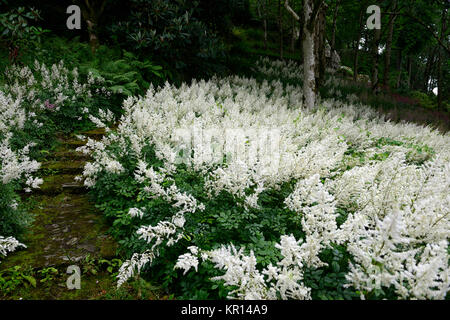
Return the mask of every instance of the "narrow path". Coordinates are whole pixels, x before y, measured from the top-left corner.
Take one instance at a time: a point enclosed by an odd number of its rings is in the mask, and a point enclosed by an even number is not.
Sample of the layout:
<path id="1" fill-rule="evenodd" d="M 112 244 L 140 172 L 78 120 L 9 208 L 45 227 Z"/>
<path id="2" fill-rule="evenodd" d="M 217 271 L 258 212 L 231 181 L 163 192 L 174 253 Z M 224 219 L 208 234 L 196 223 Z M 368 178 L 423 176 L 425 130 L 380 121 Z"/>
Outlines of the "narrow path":
<path id="1" fill-rule="evenodd" d="M 33 212 L 35 221 L 25 242 L 28 248 L 12 254 L 0 264 L 0 270 L 19 265 L 25 265 L 37 268 L 75 264 L 88 256 L 107 259 L 113 257 L 116 249 L 116 245 L 112 238 L 106 234 L 108 228 L 93 203 L 89 201 L 86 188 L 80 183 L 75 182 L 74 177 L 81 173 L 88 157 L 74 150 L 86 142 L 64 137 L 60 137 L 61 146 L 47 157 L 47 161 L 43 163 L 40 172 L 44 182 L 39 190 L 33 191 L 33 199 L 36 203 Z M 95 139 L 100 139 L 104 131 L 100 130 L 94 130 L 83 133 L 83 135 Z"/>

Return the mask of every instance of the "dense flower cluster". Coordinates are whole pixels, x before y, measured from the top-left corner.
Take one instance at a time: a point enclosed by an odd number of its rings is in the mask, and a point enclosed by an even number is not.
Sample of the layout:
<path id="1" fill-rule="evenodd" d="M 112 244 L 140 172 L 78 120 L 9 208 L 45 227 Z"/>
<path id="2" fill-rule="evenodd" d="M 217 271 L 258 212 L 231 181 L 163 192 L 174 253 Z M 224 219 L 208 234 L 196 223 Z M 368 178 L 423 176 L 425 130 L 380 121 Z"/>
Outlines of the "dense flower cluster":
<path id="1" fill-rule="evenodd" d="M 101 78 L 95 77 L 90 72 L 86 83 L 80 83 L 79 74 L 77 69 L 69 70 L 65 67 L 63 61 L 48 67 L 44 64 L 40 63 L 36 60 L 32 68 L 26 66 L 22 67 L 14 65 L 6 69 L 5 74 L 7 82 L 4 88 L 5 92 L 10 92 L 13 96 L 21 99 L 31 106 L 34 111 L 48 109 L 58 111 L 66 103 L 75 101 L 79 96 L 89 98 L 97 93 L 110 94 L 106 88 L 94 89 L 93 85 L 100 85 L 105 81 Z M 41 95 L 46 92 L 46 100 L 42 100 Z"/>
<path id="2" fill-rule="evenodd" d="M 11 129 L 18 130 L 23 129 L 26 121 L 36 121 L 34 113 L 28 112 L 24 109 L 20 98 L 14 99 L 9 95 L 7 95 L 2 91 L 0 91 L 0 112 L 2 116 L 0 119 L 0 191 L 3 195 L 7 195 L 6 191 L 13 184 L 18 181 L 24 182 L 26 192 L 31 192 L 31 189 L 36 188 L 43 182 L 41 178 L 34 177 L 33 174 L 40 168 L 40 163 L 34 160 L 30 159 L 29 154 L 30 148 L 34 145 L 31 141 L 21 149 L 17 150 L 11 146 L 10 141 L 12 137 Z M 0 254 L 4 256 L 9 252 L 13 251 L 18 247 L 25 247 L 12 237 L 5 237 L 0 234 Z M 17 210 L 18 204 L 15 200 L 10 199 L 11 201 L 8 205 L 7 210 Z M 5 198 L 2 202 L 7 202 L 9 198 Z M 3 208 L 0 208 L 0 215 L 2 212 Z"/>
<path id="3" fill-rule="evenodd" d="M 151 87 L 144 98 L 127 98 L 119 128 L 99 142 L 91 140 L 79 150 L 92 154 L 95 160 L 85 166 L 84 176 L 86 186 L 94 186 L 101 172 L 120 174 L 124 168 L 120 160 L 129 157 L 139 159 L 134 178 L 150 197 L 163 199 L 179 210 L 171 219 L 138 229 L 138 235 L 150 244 L 146 252 L 135 255 L 122 266 L 119 275 L 119 285 L 158 256 L 158 247 L 164 244 L 171 247 L 182 237 L 186 213 L 194 214 L 206 207 L 192 196 L 179 190 L 173 178 L 181 152 L 188 169 L 202 175 L 208 198 L 214 198 L 223 190 L 232 195 L 237 205 L 249 210 L 258 210 L 260 193 L 268 189 L 278 190 L 282 184 L 290 182 L 296 186 L 282 204 L 301 220 L 304 239 L 297 239 L 290 235 L 281 235 L 277 248 L 283 258 L 275 265 L 259 268 L 252 250 L 248 255 L 244 248 L 237 249 L 231 244 L 225 244 L 219 249 L 209 251 L 194 247 L 179 257 L 176 267 L 184 270 L 197 269 L 201 261 L 209 260 L 225 274 L 215 278 L 236 289 L 229 292 L 231 298 L 310 299 L 310 290 L 302 282 L 304 269 L 320 268 L 327 264 L 319 258 L 322 251 L 336 244 L 344 246 L 352 257 L 346 277 L 348 286 L 360 292 L 362 298 L 376 289 L 391 288 L 399 298 L 445 298 L 450 286 L 448 244 L 450 233 L 450 136 L 428 128 L 406 123 L 396 124 L 386 121 L 369 109 L 354 102 L 349 104 L 336 100 L 322 100 L 316 109 L 305 111 L 301 104 L 301 87 L 283 83 L 279 80 L 263 81 L 234 77 L 204 81 L 196 81 L 176 87 L 167 84 L 157 90 Z M 300 68 L 293 63 L 287 64 L 265 61 L 257 68 L 272 77 L 277 73 L 300 77 Z M 270 152 L 259 152 L 262 147 L 259 133 L 261 129 L 276 131 Z M 150 168 L 143 151 L 149 145 L 153 146 L 156 156 L 164 165 Z M 146 216 L 145 210 L 131 207 L 129 214 L 134 218 Z M 222 162 L 215 156 L 217 147 L 220 155 L 234 152 L 235 156 L 224 157 Z M 244 134 L 228 135 L 230 129 Z M 205 137 L 212 128 L 216 133 Z M 343 222 L 337 222 L 344 212 Z"/>

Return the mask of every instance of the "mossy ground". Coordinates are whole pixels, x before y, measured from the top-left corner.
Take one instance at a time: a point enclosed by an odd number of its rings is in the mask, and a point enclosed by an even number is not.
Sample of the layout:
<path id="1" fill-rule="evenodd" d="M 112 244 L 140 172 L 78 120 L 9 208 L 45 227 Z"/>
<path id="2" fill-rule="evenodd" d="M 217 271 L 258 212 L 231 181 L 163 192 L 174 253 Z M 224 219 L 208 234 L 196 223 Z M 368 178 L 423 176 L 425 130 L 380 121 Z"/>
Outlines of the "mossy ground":
<path id="1" fill-rule="evenodd" d="M 158 290 L 141 281 L 136 280 L 116 291 L 115 274 L 119 266 L 116 254 L 117 244 L 107 232 L 109 227 L 101 214 L 89 200 L 86 189 L 80 184 L 74 181 L 76 175 L 81 173 L 87 157 L 74 150 L 86 142 L 70 137 L 59 136 L 60 144 L 47 158 L 39 173 L 44 181 L 39 190 L 31 195 L 23 194 L 24 199 L 29 205 L 34 221 L 24 241 L 27 248 L 11 253 L 0 265 L 0 299 L 154 299 L 159 299 L 164 296 L 157 294 Z M 65 284 L 70 274 L 66 274 L 68 265 L 78 265 L 81 270 L 81 290 L 69 290 Z M 82 133 L 95 139 L 100 139 L 104 131 L 98 129 Z"/>

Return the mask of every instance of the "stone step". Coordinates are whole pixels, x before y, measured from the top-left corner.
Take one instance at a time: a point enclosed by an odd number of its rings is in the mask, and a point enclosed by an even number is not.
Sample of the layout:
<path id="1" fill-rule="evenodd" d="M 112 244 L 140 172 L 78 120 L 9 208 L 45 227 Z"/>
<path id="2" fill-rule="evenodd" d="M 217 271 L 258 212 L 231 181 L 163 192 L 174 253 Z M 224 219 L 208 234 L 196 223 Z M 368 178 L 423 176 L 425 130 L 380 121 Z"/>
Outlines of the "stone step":
<path id="1" fill-rule="evenodd" d="M 82 160 L 77 160 L 71 161 L 67 160 L 65 161 L 51 161 L 43 162 L 39 170 L 43 175 L 62 174 L 82 174 L 84 166 L 86 162 Z"/>
<path id="2" fill-rule="evenodd" d="M 107 233 L 109 226 L 95 207 L 89 200 L 88 195 L 73 195 L 64 193 L 57 195 L 47 195 L 35 196 L 41 201 L 33 208 L 34 220 L 30 232 L 23 241 L 27 245 L 26 249 L 13 252 L 0 264 L 0 270 L 17 265 L 28 265 L 34 268 L 69 265 L 84 259 L 87 255 L 108 259 L 114 257 L 118 245 Z"/>
<path id="3" fill-rule="evenodd" d="M 75 182 L 75 175 L 71 175 L 67 174 L 68 175 L 56 175 L 44 177 L 44 182 L 39 189 L 32 190 L 34 194 L 48 195 L 54 195 L 62 193 L 77 194 L 82 194 L 87 192 L 86 187 L 80 182 Z"/>
<path id="4" fill-rule="evenodd" d="M 88 161 L 91 159 L 89 155 L 84 154 L 80 152 L 77 152 L 73 150 L 63 150 L 61 151 L 57 151 L 47 156 L 47 159 L 51 161 L 56 161 L 75 160 L 75 161 L 80 160 Z"/>
<path id="5" fill-rule="evenodd" d="M 87 140 L 69 139 L 62 141 L 62 145 L 66 146 L 68 149 L 72 149 L 73 150 L 79 147 L 84 146 L 87 142 Z"/>
<path id="6" fill-rule="evenodd" d="M 95 140 L 101 140 L 103 136 L 104 136 L 106 132 L 104 128 L 97 128 L 91 130 L 82 132 L 81 136 L 82 135 L 88 137 Z"/>

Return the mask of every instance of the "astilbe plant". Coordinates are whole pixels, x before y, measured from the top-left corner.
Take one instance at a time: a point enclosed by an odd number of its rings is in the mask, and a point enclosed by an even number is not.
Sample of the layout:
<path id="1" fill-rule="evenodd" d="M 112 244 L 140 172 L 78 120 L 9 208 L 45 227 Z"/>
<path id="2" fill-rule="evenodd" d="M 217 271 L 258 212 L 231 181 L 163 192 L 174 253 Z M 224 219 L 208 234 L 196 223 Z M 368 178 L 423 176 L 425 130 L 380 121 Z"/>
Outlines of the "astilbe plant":
<path id="1" fill-rule="evenodd" d="M 0 191 L 1 197 L 0 202 L 0 254 L 4 256 L 19 247 L 25 247 L 14 237 L 21 236 L 29 221 L 20 210 L 18 200 L 15 192 L 18 188 L 18 184 L 25 187 L 25 192 L 31 192 L 31 189 L 36 188 L 43 182 L 41 178 L 34 177 L 34 173 L 39 169 L 40 163 L 30 158 L 29 155 L 30 148 L 34 145 L 33 142 L 28 142 L 22 149 L 17 149 L 10 144 L 13 137 L 12 129 L 16 130 L 20 130 L 24 128 L 26 122 L 30 122 L 39 127 L 39 123 L 36 121 L 35 114 L 27 112 L 23 107 L 20 98 L 14 99 L 0 90 L 0 111 L 2 115 L 0 119 Z"/>
<path id="2" fill-rule="evenodd" d="M 77 69 L 70 70 L 65 66 L 63 61 L 48 67 L 36 60 L 32 67 L 14 65 L 6 68 L 5 73 L 6 84 L 1 89 L 11 95 L 15 99 L 20 99 L 26 111 L 38 115 L 41 119 L 50 120 L 60 126 L 60 128 L 66 130 L 84 122 L 90 122 L 102 117 L 102 113 L 107 113 L 110 119 L 112 117 L 111 112 L 104 105 L 112 94 L 104 86 L 104 79 L 89 72 L 85 80 L 80 74 Z"/>
<path id="3" fill-rule="evenodd" d="M 122 265 L 119 274 L 119 286 L 148 265 L 155 265 L 160 257 L 167 259 L 176 252 L 179 258 L 170 265 L 189 273 L 212 263 L 217 275 L 211 279 L 227 287 L 229 297 L 243 299 L 308 299 L 316 296 L 317 289 L 307 286 L 304 272 L 330 270 L 330 260 L 325 253 L 338 247 L 346 260 L 341 262 L 345 276 L 336 286 L 348 289 L 362 298 L 387 297 L 406 299 L 444 299 L 449 291 L 448 241 L 450 226 L 450 136 L 428 128 L 406 123 L 396 124 L 388 122 L 355 100 L 345 104 L 342 100 L 322 100 L 314 110 L 303 110 L 301 102 L 301 88 L 292 84 L 285 85 L 279 80 L 262 81 L 234 76 L 184 84 L 178 87 L 167 84 L 162 88 L 150 88 L 145 97 L 127 99 L 124 103 L 125 112 L 117 129 L 99 141 L 90 140 L 79 150 L 91 154 L 94 160 L 86 165 L 83 176 L 86 185 L 105 199 L 105 186 L 112 181 L 128 181 L 136 192 L 123 193 L 127 200 L 121 209 L 129 213 L 125 226 L 132 224 L 136 233 L 129 239 L 141 249 Z M 276 71 L 287 73 L 289 68 L 300 69 L 297 65 L 262 61 L 257 67 L 274 77 Z M 261 133 L 269 130 L 277 148 L 264 152 Z M 257 241 L 266 241 L 264 252 L 273 252 L 268 263 L 257 249 Z M 151 207 L 158 201 L 167 204 L 164 215 Z M 182 179 L 187 175 L 196 181 L 187 183 Z M 212 145 L 219 146 L 218 151 L 211 151 Z M 270 202 L 271 197 L 282 201 Z"/>

